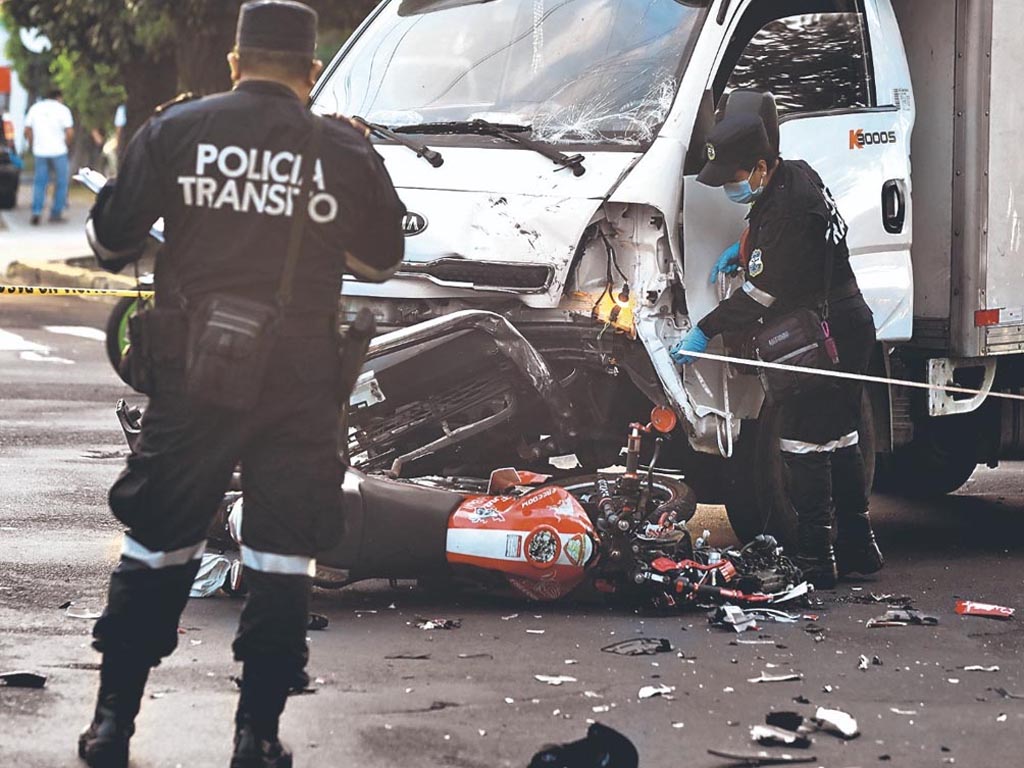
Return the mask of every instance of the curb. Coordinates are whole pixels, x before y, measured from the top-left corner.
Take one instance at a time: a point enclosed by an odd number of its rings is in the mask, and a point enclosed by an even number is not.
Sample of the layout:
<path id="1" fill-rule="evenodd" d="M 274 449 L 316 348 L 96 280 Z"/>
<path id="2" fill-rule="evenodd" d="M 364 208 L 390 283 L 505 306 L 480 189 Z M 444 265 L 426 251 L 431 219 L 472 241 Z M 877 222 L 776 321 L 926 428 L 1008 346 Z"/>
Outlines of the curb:
<path id="1" fill-rule="evenodd" d="M 57 287 L 108 289 L 134 289 L 136 285 L 135 279 L 84 266 L 95 259 L 91 256 L 71 259 L 64 261 L 43 261 L 11 262 L 7 269 L 6 278 L 19 284 Z"/>

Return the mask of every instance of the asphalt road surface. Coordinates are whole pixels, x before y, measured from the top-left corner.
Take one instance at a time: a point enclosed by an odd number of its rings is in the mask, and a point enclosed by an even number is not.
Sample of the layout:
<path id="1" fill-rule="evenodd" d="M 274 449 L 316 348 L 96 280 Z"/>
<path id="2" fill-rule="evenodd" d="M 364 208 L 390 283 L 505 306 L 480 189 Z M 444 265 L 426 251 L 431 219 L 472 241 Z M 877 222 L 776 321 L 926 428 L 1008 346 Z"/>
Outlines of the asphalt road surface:
<path id="1" fill-rule="evenodd" d="M 327 631 L 309 633 L 317 693 L 291 699 L 282 727 L 300 766 L 451 766 L 455 768 L 525 767 L 541 745 L 581 738 L 590 718 L 618 728 L 636 743 L 644 767 L 720 766 L 707 748 L 749 750 L 749 729 L 773 709 L 812 710 L 795 696 L 855 715 L 863 735 L 849 742 L 821 733 L 810 751 L 822 767 L 1020 765 L 1024 703 L 994 690 L 1024 695 L 1021 622 L 958 617 L 953 602 L 963 597 L 1020 607 L 1024 564 L 1024 464 L 1008 464 L 997 470 L 981 469 L 959 494 L 929 504 L 875 496 L 875 525 L 889 564 L 879 577 L 846 583 L 833 593 L 821 593 L 820 643 L 800 624 L 772 624 L 738 637 L 709 627 L 702 612 L 654 617 L 588 600 L 544 605 L 471 596 L 451 597 L 380 583 L 315 595 L 315 609 L 331 618 Z M 77 765 L 74 739 L 91 714 L 98 657 L 89 647 L 90 620 L 69 616 L 101 609 L 106 577 L 119 551 L 120 529 L 105 507 L 106 490 L 122 466 L 125 450 L 113 411 L 116 398 L 130 395 L 106 365 L 100 333 L 109 305 L 94 301 L 3 297 L 0 305 L 0 671 L 31 668 L 50 676 L 44 690 L 0 689 L 0 756 L 4 765 L 46 768 Z M 237 670 L 228 648 L 241 603 L 225 595 L 191 602 L 184 616 L 178 652 L 153 674 L 133 744 L 134 766 L 224 766 L 228 762 Z M 885 607 L 847 602 L 873 592 L 912 596 L 917 608 L 940 617 L 938 626 L 868 629 L 864 623 Z M 652 657 L 627 658 L 600 652 L 610 642 L 641 636 L 669 638 L 676 651 Z M 702 506 L 692 528 L 709 528 L 718 544 L 732 539 L 722 508 Z M 425 632 L 412 625 L 417 616 L 461 618 L 461 629 Z M 747 678 L 792 671 L 804 674 L 801 681 L 754 684 Z M 641 685 L 674 685 L 672 697 L 637 700 Z M 534 680 L 535 673 L 577 678 L 556 687 Z M 858 670 L 860 655 L 882 662 Z"/>

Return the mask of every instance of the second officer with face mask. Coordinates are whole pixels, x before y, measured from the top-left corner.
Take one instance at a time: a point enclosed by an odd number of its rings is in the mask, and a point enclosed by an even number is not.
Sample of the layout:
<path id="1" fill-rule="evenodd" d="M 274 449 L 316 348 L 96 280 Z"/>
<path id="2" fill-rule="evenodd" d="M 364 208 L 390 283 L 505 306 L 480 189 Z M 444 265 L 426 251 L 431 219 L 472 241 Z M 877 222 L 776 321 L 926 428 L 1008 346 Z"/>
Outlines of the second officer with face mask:
<path id="1" fill-rule="evenodd" d="M 783 160 L 768 134 L 778 136 L 776 124 L 769 129 L 758 113 L 727 114 L 709 134 L 706 150 L 708 161 L 697 180 L 711 187 L 723 187 L 732 202 L 750 206 L 748 235 L 721 255 L 712 270 L 712 283 L 720 273 L 733 274 L 745 267 L 747 277 L 741 288 L 696 324 L 672 352 L 675 359 L 684 366 L 695 360 L 688 352 L 704 352 L 710 339 L 721 333 L 755 329 L 796 309 L 814 309 L 825 304 L 842 371 L 865 373 L 875 341 L 873 318 L 850 267 L 846 238 L 847 226 L 819 175 L 803 160 Z M 813 392 L 784 402 L 780 447 L 787 470 L 787 491 L 798 517 L 798 565 L 818 588 L 832 588 L 839 573 L 874 573 L 884 565 L 868 517 L 868 493 L 858 431 L 862 385 L 854 381 L 832 380 Z"/>

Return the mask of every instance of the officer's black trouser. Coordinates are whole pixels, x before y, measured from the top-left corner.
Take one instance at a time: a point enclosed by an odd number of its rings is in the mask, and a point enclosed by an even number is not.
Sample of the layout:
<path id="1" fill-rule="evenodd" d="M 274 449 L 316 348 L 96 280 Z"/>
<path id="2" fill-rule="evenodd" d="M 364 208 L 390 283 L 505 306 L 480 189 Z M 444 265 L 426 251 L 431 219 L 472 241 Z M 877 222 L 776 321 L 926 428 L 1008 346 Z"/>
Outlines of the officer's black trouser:
<path id="1" fill-rule="evenodd" d="M 163 362 L 157 369 L 157 388 L 144 415 L 139 448 L 109 492 L 113 514 L 128 527 L 120 562 L 111 576 L 107 607 L 93 630 L 97 650 L 153 667 L 176 648 L 178 623 L 203 552 L 207 531 L 238 462 L 242 463 L 244 503 L 241 556 L 250 588 L 233 648 L 236 659 L 246 662 L 246 669 L 271 669 L 293 681 L 300 676 L 308 658 L 306 643 L 310 581 L 315 565 L 314 554 L 335 544 L 341 531 L 340 507 L 343 470 L 337 451 L 339 361 L 336 339 L 322 332 L 315 336 L 290 335 L 279 340 L 258 407 L 244 414 L 205 406 L 185 394 L 181 361 Z"/>
<path id="2" fill-rule="evenodd" d="M 798 516 L 798 527 L 801 551 L 807 555 L 826 553 L 830 544 L 834 516 L 838 518 L 840 536 L 846 531 L 853 534 L 868 509 L 868 492 L 863 459 L 859 446 L 859 427 L 863 384 L 855 381 L 833 380 L 819 391 L 793 399 L 783 406 L 782 428 L 780 445 L 787 471 L 787 492 Z M 871 312 L 859 294 L 834 303 L 830 315 L 830 325 L 837 344 L 841 370 L 853 373 L 866 373 L 876 338 Z"/>

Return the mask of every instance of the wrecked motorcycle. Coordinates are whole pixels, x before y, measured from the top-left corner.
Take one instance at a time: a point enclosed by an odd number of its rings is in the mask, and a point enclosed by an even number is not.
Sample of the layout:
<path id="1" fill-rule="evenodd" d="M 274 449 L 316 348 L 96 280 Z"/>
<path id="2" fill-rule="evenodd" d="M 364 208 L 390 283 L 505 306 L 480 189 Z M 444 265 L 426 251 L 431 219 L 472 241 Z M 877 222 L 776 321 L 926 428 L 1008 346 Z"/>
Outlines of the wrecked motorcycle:
<path id="1" fill-rule="evenodd" d="M 557 478 L 509 468 L 496 470 L 487 478 L 427 476 L 401 481 L 348 469 L 343 484 L 343 534 L 338 545 L 318 555 L 317 587 L 340 588 L 367 579 L 410 579 L 454 586 L 468 583 L 488 591 L 507 591 L 539 601 L 558 600 L 586 583 L 629 604 L 668 608 L 706 601 L 748 604 L 782 602 L 806 593 L 801 574 L 771 537 L 761 536 L 741 549 L 717 549 L 709 546 L 707 533 L 694 542 L 687 525 L 697 509 L 696 495 L 680 478 L 658 472 L 655 466 L 667 433 L 675 427 L 675 416 L 666 409 L 655 409 L 649 424 L 631 423 L 624 453 L 626 465 L 590 475 Z M 244 499 L 235 482 L 210 529 L 209 548 L 236 549 L 242 542 Z M 141 414 L 120 402 L 117 411 L 130 446 L 134 447 Z M 643 437 L 656 435 L 651 464 L 640 466 Z"/>

